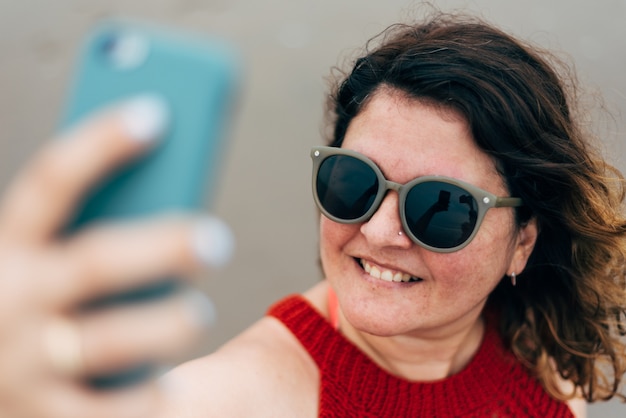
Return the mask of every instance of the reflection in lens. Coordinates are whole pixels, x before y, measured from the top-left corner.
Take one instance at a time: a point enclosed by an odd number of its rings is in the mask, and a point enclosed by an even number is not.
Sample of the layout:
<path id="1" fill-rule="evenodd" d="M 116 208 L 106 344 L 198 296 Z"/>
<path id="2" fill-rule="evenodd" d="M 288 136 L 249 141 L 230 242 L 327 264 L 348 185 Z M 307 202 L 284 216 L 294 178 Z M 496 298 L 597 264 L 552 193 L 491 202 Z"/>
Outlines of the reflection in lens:
<path id="1" fill-rule="evenodd" d="M 367 212 L 375 199 L 378 188 L 378 180 L 375 173 L 367 164 L 353 157 L 340 155 L 335 155 L 327 158 L 321 163 L 317 177 L 316 190 L 320 203 L 329 214 L 344 220 L 351 220 L 359 218 Z"/>
<path id="2" fill-rule="evenodd" d="M 407 195 L 405 203 L 405 213 L 408 226 L 412 233 L 422 242 L 435 248 L 450 248 L 455 247 L 465 242 L 472 233 L 476 224 L 477 215 L 475 199 L 465 190 L 455 185 L 437 181 L 430 181 L 414 185 Z"/>

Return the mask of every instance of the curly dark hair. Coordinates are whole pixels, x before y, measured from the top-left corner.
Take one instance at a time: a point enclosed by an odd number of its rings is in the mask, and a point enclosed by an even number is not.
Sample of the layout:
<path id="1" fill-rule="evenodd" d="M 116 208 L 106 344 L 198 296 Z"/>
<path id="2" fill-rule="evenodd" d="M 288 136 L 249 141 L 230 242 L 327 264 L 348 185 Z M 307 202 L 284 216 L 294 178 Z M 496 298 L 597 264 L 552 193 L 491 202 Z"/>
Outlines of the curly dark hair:
<path id="1" fill-rule="evenodd" d="M 351 121 L 378 91 L 390 88 L 411 98 L 458 111 L 466 118 L 476 144 L 493 158 L 512 195 L 521 197 L 526 205 L 516 210 L 516 221 L 520 226 L 535 217 L 541 230 L 536 245 L 517 287 L 501 281 L 489 298 L 487 307 L 499 313 L 501 334 L 512 351 L 537 377 L 554 397 L 568 400 L 574 393 L 563 393 L 558 384 L 557 374 L 575 384 L 575 390 L 590 401 L 620 396 L 620 382 L 625 372 L 626 352 L 623 331 L 626 306 L 626 221 L 623 210 L 624 180 L 619 171 L 606 162 L 594 145 L 596 137 L 586 130 L 579 114 L 576 81 L 570 71 L 556 71 L 566 67 L 546 51 L 522 42 L 483 20 L 471 16 L 437 13 L 420 23 L 394 25 L 368 42 L 365 54 L 356 60 L 350 70 L 334 82 L 329 99 L 329 113 L 332 130 L 330 146 L 340 146 Z"/>

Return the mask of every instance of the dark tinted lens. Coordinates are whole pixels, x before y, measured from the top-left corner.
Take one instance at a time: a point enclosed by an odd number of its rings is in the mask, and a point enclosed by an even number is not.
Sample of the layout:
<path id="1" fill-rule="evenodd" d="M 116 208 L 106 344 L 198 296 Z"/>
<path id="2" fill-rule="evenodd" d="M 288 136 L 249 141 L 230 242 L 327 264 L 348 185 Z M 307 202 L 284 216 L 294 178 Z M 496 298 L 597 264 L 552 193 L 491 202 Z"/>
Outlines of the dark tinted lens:
<path id="1" fill-rule="evenodd" d="M 405 213 L 409 229 L 422 242 L 435 248 L 450 248 L 455 247 L 465 242 L 472 233 L 476 224 L 478 207 L 475 200 L 469 192 L 455 185 L 436 181 L 430 181 L 415 185 L 407 194 L 405 205 Z"/>
<path id="2" fill-rule="evenodd" d="M 316 184 L 316 191 L 321 204 L 327 212 L 336 217 L 345 220 L 357 219 L 367 212 L 374 200 L 378 189 L 378 180 L 374 171 L 367 164 L 353 157 L 341 155 L 335 155 L 327 158 L 321 163 L 318 173 Z"/>

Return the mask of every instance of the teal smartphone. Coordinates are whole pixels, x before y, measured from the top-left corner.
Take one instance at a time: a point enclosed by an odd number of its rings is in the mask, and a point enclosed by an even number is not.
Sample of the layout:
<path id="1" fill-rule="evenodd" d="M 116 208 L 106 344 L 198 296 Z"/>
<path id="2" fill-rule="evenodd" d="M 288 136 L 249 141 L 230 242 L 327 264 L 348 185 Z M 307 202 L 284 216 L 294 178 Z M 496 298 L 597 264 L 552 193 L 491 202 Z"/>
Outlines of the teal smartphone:
<path id="1" fill-rule="evenodd" d="M 157 147 L 143 157 L 115 173 L 88 194 L 67 229 L 75 229 L 95 221 L 125 218 L 181 209 L 194 209 L 210 204 L 224 151 L 224 138 L 237 89 L 239 70 L 238 59 L 232 46 L 221 40 L 188 35 L 145 24 L 120 21 L 102 23 L 88 39 L 82 52 L 63 120 L 63 126 L 69 126 L 95 110 L 135 96 L 148 95 L 157 96 L 164 100 L 171 114 L 171 123 L 167 133 Z"/>
<path id="2" fill-rule="evenodd" d="M 88 37 L 81 51 L 62 120 L 63 128 L 69 127 L 94 111 L 137 96 L 157 96 L 165 102 L 170 114 L 170 123 L 164 137 L 149 152 L 113 173 L 87 193 L 64 230 L 68 234 L 92 224 L 168 212 L 194 210 L 211 205 L 225 148 L 225 140 L 239 88 L 240 62 L 236 49 L 224 40 L 190 34 L 141 22 L 117 20 L 101 23 Z M 104 297 L 87 304 L 86 308 L 95 309 L 121 303 L 134 303 L 168 295 L 177 287 L 177 278 L 163 278 L 154 285 Z M 116 387 L 140 380 L 151 368 L 150 364 L 132 369 L 90 379 L 90 384 L 102 388 Z"/>

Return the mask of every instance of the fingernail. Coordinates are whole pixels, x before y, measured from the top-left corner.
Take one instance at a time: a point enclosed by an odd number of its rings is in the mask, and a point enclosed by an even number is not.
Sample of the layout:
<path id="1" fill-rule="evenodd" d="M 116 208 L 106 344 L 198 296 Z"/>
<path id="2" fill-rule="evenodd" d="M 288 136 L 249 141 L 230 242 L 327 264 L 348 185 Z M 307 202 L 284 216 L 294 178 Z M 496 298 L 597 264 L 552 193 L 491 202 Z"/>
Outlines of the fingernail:
<path id="1" fill-rule="evenodd" d="M 156 95 L 147 94 L 131 99 L 122 106 L 122 121 L 124 128 L 129 136 L 133 139 L 139 142 L 147 142 L 159 138 L 165 131 L 169 123 L 170 113 L 168 106 L 164 99 Z"/>
<path id="2" fill-rule="evenodd" d="M 194 289 L 187 289 L 184 296 L 187 301 L 189 307 L 194 321 L 201 329 L 209 328 L 215 324 L 217 315 L 215 307 L 212 301 L 205 294 L 198 290 Z"/>
<path id="3" fill-rule="evenodd" d="M 197 222 L 193 235 L 193 248 L 196 256 L 201 262 L 210 267 L 218 268 L 227 264 L 230 260 L 234 252 L 235 242 L 234 236 L 231 230 L 224 222 L 217 218 L 213 217 L 206 217 Z"/>

